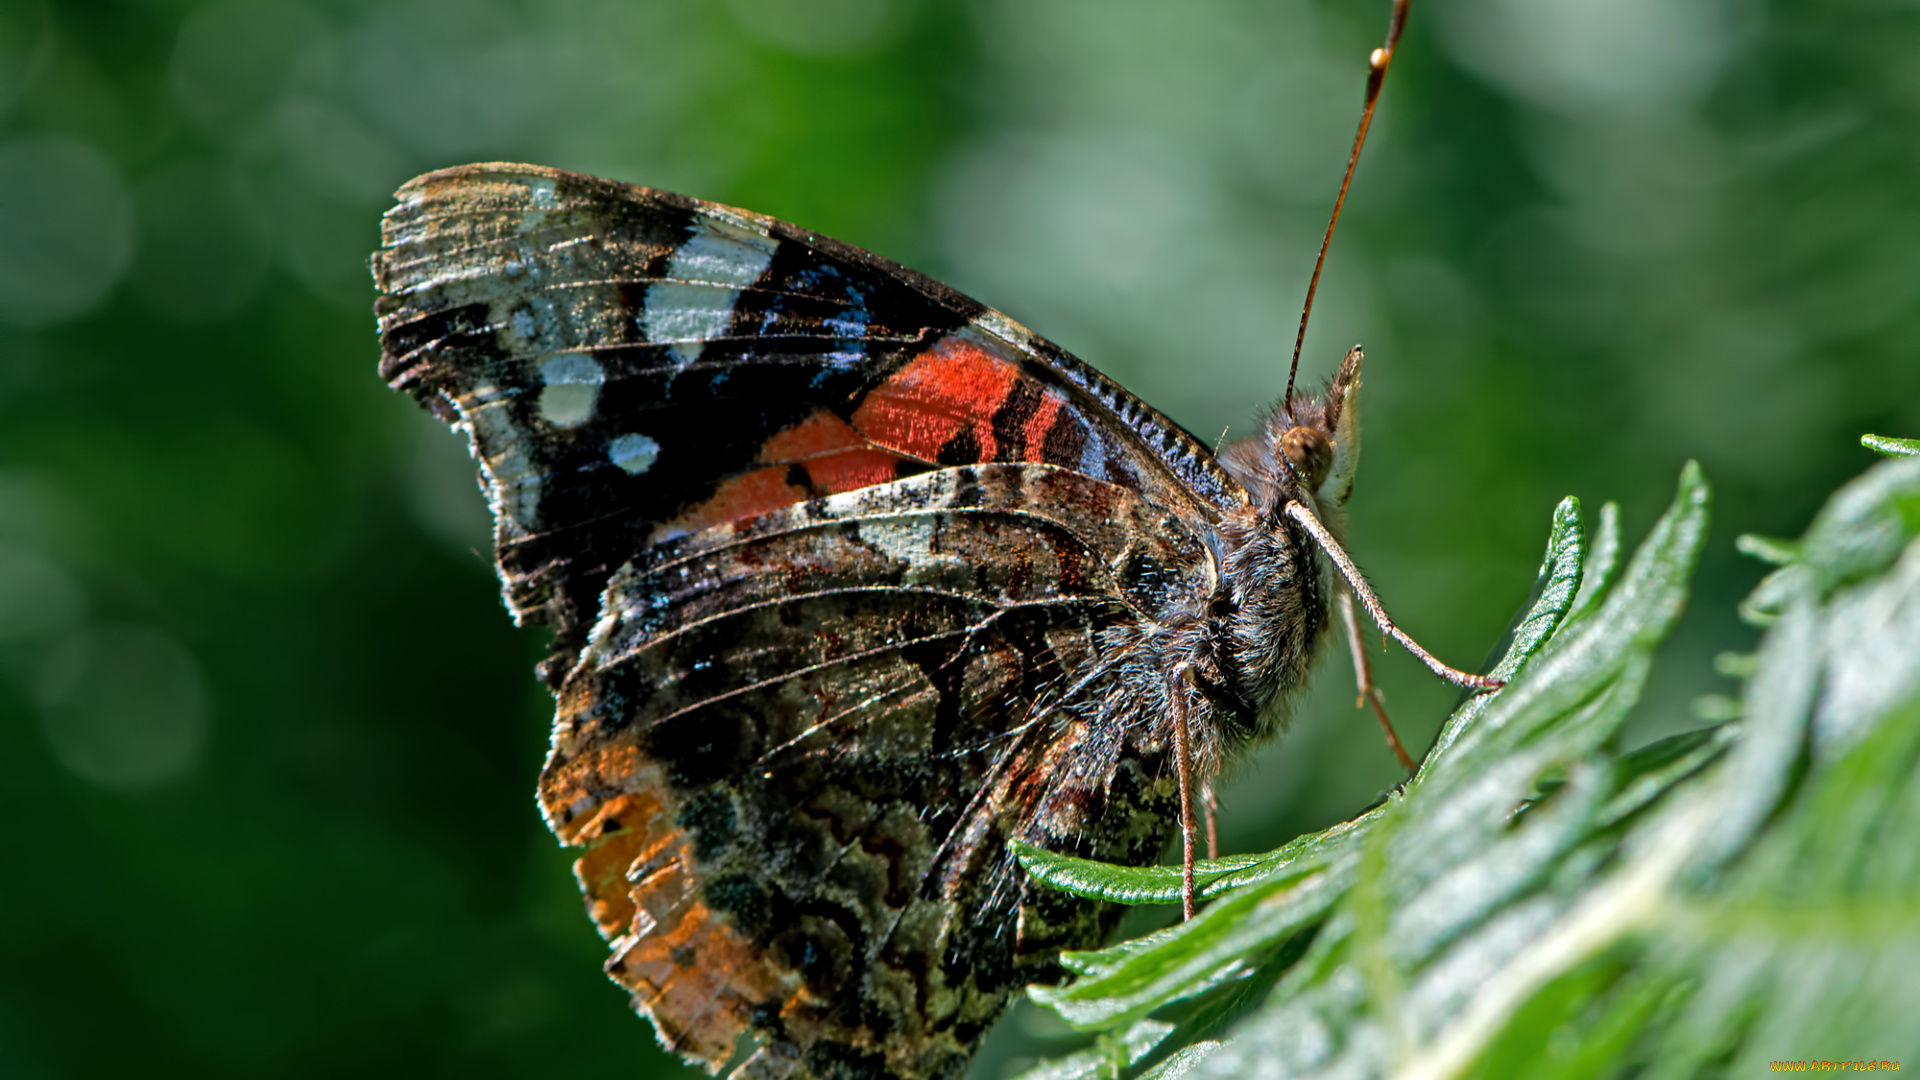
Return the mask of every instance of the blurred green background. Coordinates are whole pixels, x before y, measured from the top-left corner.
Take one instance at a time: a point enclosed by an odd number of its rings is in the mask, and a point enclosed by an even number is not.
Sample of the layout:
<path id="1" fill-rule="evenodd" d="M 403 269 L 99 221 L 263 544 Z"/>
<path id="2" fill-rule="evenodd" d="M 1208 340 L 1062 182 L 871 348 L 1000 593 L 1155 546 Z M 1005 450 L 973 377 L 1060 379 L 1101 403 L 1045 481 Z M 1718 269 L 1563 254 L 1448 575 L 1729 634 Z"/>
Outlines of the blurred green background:
<path id="1" fill-rule="evenodd" d="M 479 159 L 528 160 L 665 187 L 766 212 L 882 252 L 959 286 L 1088 359 L 1209 440 L 1279 394 L 1300 300 L 1387 12 L 1382 0 L 1011 0 L 186 2 L 0 1 L 0 894 L 0 1075 L 679 1075 L 598 968 L 603 952 L 531 800 L 550 704 L 529 673 L 541 643 L 508 625 L 485 556 L 485 515 L 460 443 L 379 382 L 366 264 L 390 190 L 417 171 Z M 1731 612 L 1760 569 L 1731 553 L 1736 533 L 1797 534 L 1829 489 L 1869 463 L 1859 433 L 1920 434 L 1920 7 L 1825 0 L 1443 0 L 1416 8 L 1327 272 L 1304 366 L 1317 381 L 1354 340 L 1368 346 L 1367 438 L 1351 548 L 1401 622 L 1445 659 L 1470 665 L 1490 648 L 1529 587 L 1552 504 L 1564 494 L 1621 501 L 1630 543 L 1665 503 L 1682 460 L 1699 457 L 1717 488 L 1716 533 L 1691 606 L 1629 734 L 1635 742 L 1695 725 L 1694 698 L 1723 689 L 1710 657 L 1754 640 Z M 1223 798 L 1226 845 L 1250 850 L 1352 814 L 1398 777 L 1337 656 L 1292 735 L 1245 768 Z M 1379 664 L 1403 732 L 1424 746 L 1452 692 L 1397 652 Z M 998 1077 L 1037 1045 L 1020 1019 L 999 1030 L 975 1074 Z"/>

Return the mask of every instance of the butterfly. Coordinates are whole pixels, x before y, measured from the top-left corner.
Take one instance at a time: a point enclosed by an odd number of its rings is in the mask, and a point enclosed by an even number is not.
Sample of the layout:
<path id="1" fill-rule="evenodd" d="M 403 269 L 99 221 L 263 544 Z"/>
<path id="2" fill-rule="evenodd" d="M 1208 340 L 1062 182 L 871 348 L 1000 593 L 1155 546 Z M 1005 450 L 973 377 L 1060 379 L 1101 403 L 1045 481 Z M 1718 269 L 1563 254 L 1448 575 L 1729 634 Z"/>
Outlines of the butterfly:
<path id="1" fill-rule="evenodd" d="M 1029 884 L 1008 851 L 1013 841 L 1107 862 L 1149 864 L 1178 832 L 1191 875 L 1197 810 L 1222 762 L 1281 728 L 1342 613 L 1360 659 L 1354 598 L 1401 640 L 1341 547 L 1358 456 L 1362 351 L 1352 350 L 1321 394 L 1288 394 L 1254 435 L 1217 452 L 1082 361 L 989 308 L 890 260 L 759 214 L 641 187 L 526 164 L 478 164 L 427 174 L 401 187 L 373 261 L 384 378 L 467 437 L 493 517 L 503 599 L 517 622 L 551 628 L 552 653 L 539 669 L 558 702 L 539 805 L 557 838 L 583 850 L 575 866 L 590 916 L 611 945 L 606 968 L 673 1051 L 717 1071 L 746 1034 L 758 1043 L 735 1077 L 956 1077 L 1014 991 L 1060 977 L 1059 953 L 1096 945 L 1114 927 L 1116 908 Z M 1419 655 L 1463 686 L 1490 684 Z"/>

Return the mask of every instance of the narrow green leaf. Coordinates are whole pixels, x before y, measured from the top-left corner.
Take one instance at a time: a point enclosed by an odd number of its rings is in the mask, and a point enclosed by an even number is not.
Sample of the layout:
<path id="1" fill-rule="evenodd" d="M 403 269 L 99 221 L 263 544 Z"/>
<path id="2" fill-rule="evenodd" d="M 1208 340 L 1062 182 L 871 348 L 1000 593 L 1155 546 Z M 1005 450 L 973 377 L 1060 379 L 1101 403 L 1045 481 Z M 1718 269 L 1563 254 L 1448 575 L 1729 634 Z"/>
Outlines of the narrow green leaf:
<path id="1" fill-rule="evenodd" d="M 1667 999 L 1671 988 L 1667 981 L 1638 978 L 1621 957 L 1613 956 L 1581 967 L 1549 983 L 1515 1015 L 1513 1023 L 1493 1042 L 1469 1075 L 1476 1080 L 1512 1080 L 1518 1076 L 1535 1080 L 1587 1080 L 1615 1074 L 1642 1028 Z M 1597 1000 L 1606 1002 L 1605 1013 L 1594 1020 L 1587 1039 L 1568 1041 L 1561 1033 L 1590 1018 Z"/>
<path id="2" fill-rule="evenodd" d="M 1570 610 L 1570 620 L 1582 617 L 1597 606 L 1617 566 L 1621 546 L 1618 503 L 1608 502 L 1601 507 L 1599 528 L 1592 546 L 1592 551 L 1583 568 L 1581 583 Z"/>
<path id="3" fill-rule="evenodd" d="M 1241 969 L 1206 992 L 1157 1011 L 1152 1018 L 1135 1022 L 1130 1032 L 1172 1020 L 1172 1026 L 1158 1042 L 1134 1058 L 1122 1075 L 1148 1080 L 1160 1080 L 1184 1074 L 1220 1045 L 1217 1038 L 1249 1011 L 1260 1005 L 1304 949 L 1307 938 L 1294 939 L 1302 947 L 1279 950 L 1250 970 Z"/>
<path id="4" fill-rule="evenodd" d="M 1449 755 L 1432 754 L 1422 767 L 1421 776 L 1469 766 L 1457 765 L 1523 742 L 1551 726 L 1615 678 L 1631 653 L 1646 653 L 1665 635 L 1684 603 L 1686 585 L 1705 538 L 1710 494 L 1696 464 L 1690 462 L 1683 470 L 1675 500 L 1638 549 L 1623 576 L 1592 615 L 1569 626 L 1565 635 L 1556 636 L 1519 678 L 1494 696 Z M 1611 728 L 1589 725 L 1584 737 L 1594 742 L 1611 734 Z M 1590 719 L 1619 718 L 1609 713 L 1591 715 Z M 1483 740 L 1495 740 L 1496 746 L 1476 747 Z"/>
<path id="5" fill-rule="evenodd" d="M 1588 583 L 1594 579 L 1588 568 L 1578 500 L 1570 496 L 1555 507 L 1545 551 L 1530 598 L 1516 616 L 1502 644 L 1493 654 L 1500 658 L 1483 669 L 1490 676 L 1510 682 L 1579 608 Z M 1481 716 L 1496 695 L 1470 691 L 1440 732 L 1422 765 L 1422 772 L 1437 759 L 1445 758 L 1456 739 Z M 1608 541 L 1606 512 L 1603 508 L 1602 542 Z M 1617 534 L 1610 539 L 1617 547 Z"/>
<path id="6" fill-rule="evenodd" d="M 1055 1010 L 1068 1024 L 1084 1029 L 1112 1028 L 1137 1021 L 1165 1003 L 1203 991 L 1218 982 L 1232 968 L 1281 945 L 1297 933 L 1311 929 L 1348 888 L 1358 853 L 1349 852 L 1317 873 L 1250 886 L 1221 897 L 1190 920 L 1148 936 L 1145 949 L 1117 957 L 1118 963 L 1059 988 L 1035 987 L 1028 992 L 1038 1002 Z"/>
<path id="7" fill-rule="evenodd" d="M 1774 626 L 1793 598 L 1812 586 L 1812 574 L 1808 567 L 1795 563 L 1783 567 L 1766 576 L 1752 592 L 1741 602 L 1737 610 L 1741 619 L 1751 625 L 1764 628 Z"/>
<path id="8" fill-rule="evenodd" d="M 1860 441 L 1863 446 L 1888 456 L 1911 456 L 1920 455 L 1920 439 L 1899 438 L 1867 434 L 1862 436 Z"/>
<path id="9" fill-rule="evenodd" d="M 1390 900 L 1386 866 L 1393 846 L 1395 817 L 1391 815 L 1367 837 L 1357 866 L 1353 886 L 1344 906 L 1351 915 L 1351 958 L 1361 977 L 1370 1008 L 1396 1050 L 1407 1041 L 1401 1007 L 1405 992 L 1405 981 L 1392 939 Z"/>
<path id="10" fill-rule="evenodd" d="M 1807 533 L 1801 563 L 1812 573 L 1822 601 L 1836 589 L 1880 572 L 1891 565 L 1920 527 L 1920 458 L 1906 457 L 1880 463 L 1840 491 L 1824 507 Z"/>
<path id="11" fill-rule="evenodd" d="M 1131 905 L 1180 903 L 1183 889 L 1183 868 L 1176 866 L 1123 867 L 1050 852 L 1015 840 L 1009 847 L 1026 871 L 1037 881 L 1079 896 Z M 1370 813 L 1323 831 L 1298 838 L 1270 852 L 1196 861 L 1196 895 L 1204 901 L 1244 885 L 1275 878 L 1304 874 L 1324 864 L 1329 856 L 1369 827 L 1374 815 Z"/>
<path id="12" fill-rule="evenodd" d="M 1557 505 L 1552 515 L 1547 546 L 1537 573 L 1534 588 L 1500 642 L 1490 654 L 1483 673 L 1506 681 L 1551 635 L 1574 604 L 1575 596 L 1581 586 L 1586 549 L 1578 498 L 1568 496 Z"/>
<path id="13" fill-rule="evenodd" d="M 1166 1039 L 1174 1031 L 1174 1025 L 1158 1021 L 1144 1021 L 1119 1036 L 1103 1035 L 1093 1046 L 1055 1060 L 1041 1063 L 1017 1076 L 1016 1080 L 1114 1080 L 1124 1072 L 1130 1063 L 1143 1057 Z"/>
<path id="14" fill-rule="evenodd" d="M 1797 561 L 1800 556 L 1800 546 L 1795 542 L 1766 537 L 1755 534 L 1742 534 L 1736 538 L 1736 550 L 1751 557 L 1775 566 L 1784 566 Z"/>
<path id="15" fill-rule="evenodd" d="M 1499 694 L 1472 698 L 1448 724 L 1453 737 L 1398 794 L 1340 836 L 1209 869 L 1228 875 L 1267 875 L 1222 892 L 1197 919 L 1106 950 L 1069 957 L 1082 979 L 1038 996 L 1080 1027 L 1107 1032 L 1101 1053 L 1075 1057 L 1080 1077 L 1387 1076 L 1444 1080 L 1462 1076 L 1565 1080 L 1749 1075 L 1777 1060 L 1920 1061 L 1920 772 L 1920 461 L 1886 461 L 1835 494 L 1800 541 L 1768 544 L 1767 555 L 1786 560 L 1748 600 L 1774 622 L 1757 652 L 1719 666 L 1744 680 L 1740 722 L 1687 733 L 1620 755 L 1611 738 L 1646 681 L 1654 647 L 1673 624 L 1706 529 L 1708 493 L 1690 466 L 1672 505 L 1609 588 L 1598 542 L 1570 602 Z M 1561 550 L 1567 514 L 1558 514 L 1551 550 Z"/>
<path id="16" fill-rule="evenodd" d="M 1724 724 L 1668 737 L 1615 760 L 1614 767 L 1616 793 L 1601 813 L 1598 824 L 1603 828 L 1611 826 L 1638 812 L 1681 781 L 1695 774 L 1717 759 L 1733 744 L 1739 733 L 1738 725 Z"/>
<path id="17" fill-rule="evenodd" d="M 1016 840 L 1008 847 L 1033 880 L 1079 896 L 1128 905 L 1179 903 L 1183 892 L 1183 869 L 1175 866 L 1126 867 L 1055 853 Z M 1261 855 L 1244 855 L 1196 862 L 1196 889 L 1201 895 L 1214 896 L 1223 888 L 1253 880 L 1272 870 L 1272 859 L 1280 852 Z M 1242 873 L 1250 868 L 1257 870 L 1251 879 Z"/>

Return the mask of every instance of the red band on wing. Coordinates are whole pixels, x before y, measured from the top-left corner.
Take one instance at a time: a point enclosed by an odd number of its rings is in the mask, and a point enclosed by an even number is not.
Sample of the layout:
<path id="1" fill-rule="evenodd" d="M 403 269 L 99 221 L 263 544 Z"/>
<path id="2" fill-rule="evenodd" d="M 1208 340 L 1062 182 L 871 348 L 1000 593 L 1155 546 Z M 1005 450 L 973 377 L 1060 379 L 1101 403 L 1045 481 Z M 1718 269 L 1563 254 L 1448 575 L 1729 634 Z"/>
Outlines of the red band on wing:
<path id="1" fill-rule="evenodd" d="M 1051 391 L 1044 393 L 1032 415 L 1024 425 L 1024 460 L 1039 462 L 1045 461 L 1044 449 L 1046 441 L 1056 422 L 1072 422 L 1071 418 L 1063 418 L 1061 414 L 1065 405 L 1064 399 Z M 1074 462 L 1052 462 L 1056 464 L 1074 464 Z"/>
<path id="2" fill-rule="evenodd" d="M 868 438 L 833 413 L 823 410 L 768 440 L 760 459 L 770 464 L 797 464 L 803 467 L 816 495 L 840 493 L 890 481 L 898 475 L 897 466 L 904 460 L 901 456 L 875 446 Z"/>
<path id="3" fill-rule="evenodd" d="M 757 456 L 764 466 L 725 480 L 708 499 L 657 529 L 656 537 L 690 534 L 718 524 L 751 518 L 811 498 L 863 488 L 895 479 L 902 456 L 877 446 L 830 411 L 821 410 L 770 438 Z"/>
<path id="4" fill-rule="evenodd" d="M 719 524 L 746 519 L 806 500 L 811 495 L 806 489 L 788 482 L 789 467 L 783 465 L 762 468 L 725 480 L 709 499 L 655 530 L 654 539 L 691 534 Z"/>
<path id="5" fill-rule="evenodd" d="M 978 451 L 973 461 L 999 460 L 992 419 L 1022 375 L 1018 367 L 970 340 L 949 335 L 869 392 L 851 418 L 853 425 L 874 442 L 928 462 L 939 462 L 942 450 L 964 431 L 970 429 Z"/>
<path id="6" fill-rule="evenodd" d="M 1014 360 L 967 336 L 950 334 L 869 391 L 846 421 L 825 408 L 771 437 L 757 456 L 763 466 L 724 481 L 709 498 L 658 529 L 655 537 L 690 534 L 722 523 L 743 520 L 812 498 L 882 484 L 903 475 L 905 464 L 952 465 L 999 461 L 1025 461 L 1077 466 L 1087 438 L 1085 422 L 1057 389 L 1037 385 Z"/>

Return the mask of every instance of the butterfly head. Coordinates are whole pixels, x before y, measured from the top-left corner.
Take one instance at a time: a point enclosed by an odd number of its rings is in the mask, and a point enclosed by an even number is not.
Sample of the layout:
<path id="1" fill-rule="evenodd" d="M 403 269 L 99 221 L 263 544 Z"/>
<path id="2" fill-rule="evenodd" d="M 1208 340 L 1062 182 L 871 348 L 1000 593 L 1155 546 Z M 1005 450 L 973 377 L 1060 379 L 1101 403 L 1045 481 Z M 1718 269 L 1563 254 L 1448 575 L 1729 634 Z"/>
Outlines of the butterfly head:
<path id="1" fill-rule="evenodd" d="M 1260 435 L 1230 448 L 1224 456 L 1228 468 L 1242 481 L 1265 511 L 1276 512 L 1289 499 L 1310 498 L 1321 513 L 1343 509 L 1353 491 L 1360 439 L 1358 399 L 1362 350 L 1353 348 L 1321 394 L 1297 394 L 1280 404 L 1264 422 Z"/>

